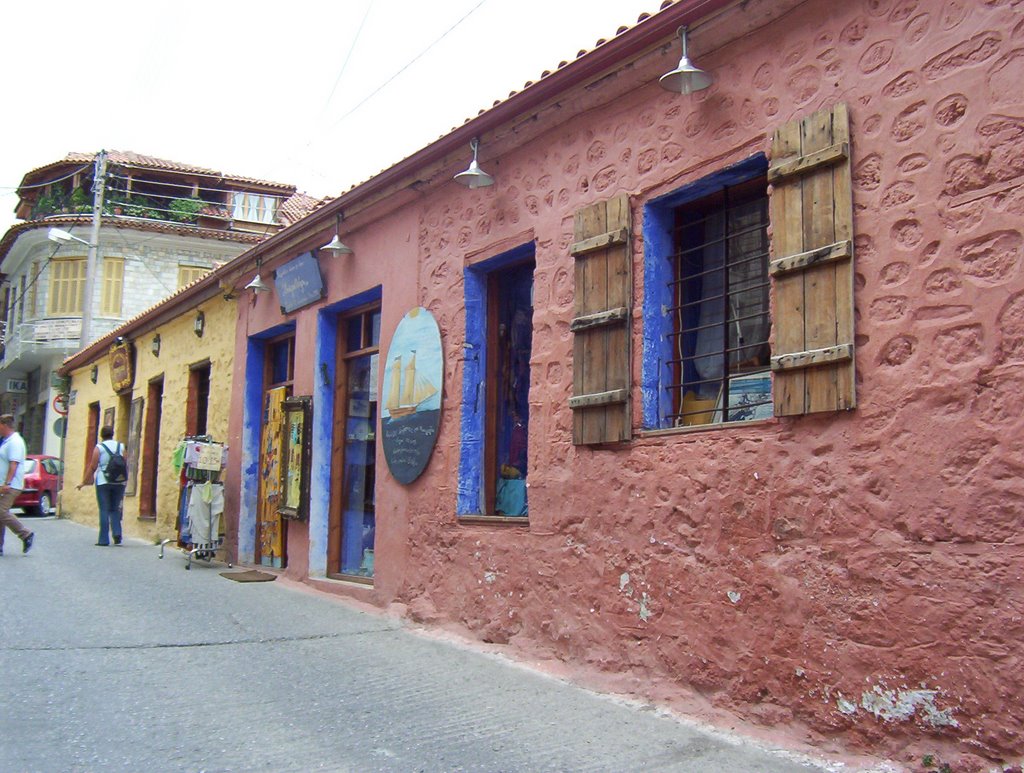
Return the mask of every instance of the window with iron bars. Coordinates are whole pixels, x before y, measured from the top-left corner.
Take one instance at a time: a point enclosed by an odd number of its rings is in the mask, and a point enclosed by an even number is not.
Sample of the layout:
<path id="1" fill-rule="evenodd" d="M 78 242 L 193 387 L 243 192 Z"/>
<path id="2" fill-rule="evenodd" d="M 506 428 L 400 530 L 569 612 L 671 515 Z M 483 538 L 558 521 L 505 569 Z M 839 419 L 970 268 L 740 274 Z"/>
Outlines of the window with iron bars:
<path id="1" fill-rule="evenodd" d="M 667 417 L 672 426 L 687 426 L 740 421 L 772 417 L 769 334 L 768 219 L 767 181 L 762 177 L 728 187 L 674 209 L 674 217 L 670 315 L 671 331 L 670 383 L 666 386 L 672 410 Z"/>

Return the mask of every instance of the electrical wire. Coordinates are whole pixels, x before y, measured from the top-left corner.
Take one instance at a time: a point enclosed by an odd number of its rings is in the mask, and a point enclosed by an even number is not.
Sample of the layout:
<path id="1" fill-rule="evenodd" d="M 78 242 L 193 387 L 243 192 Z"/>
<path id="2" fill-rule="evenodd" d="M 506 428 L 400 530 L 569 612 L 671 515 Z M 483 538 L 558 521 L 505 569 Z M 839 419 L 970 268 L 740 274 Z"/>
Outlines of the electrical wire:
<path id="1" fill-rule="evenodd" d="M 339 124 L 358 110 L 426 54 L 445 38 L 481 7 L 488 0 L 480 0 L 476 5 L 405 65 L 347 112 L 331 124 L 329 128 L 334 128 Z"/>
<path id="2" fill-rule="evenodd" d="M 321 117 L 325 114 L 347 68 L 350 59 L 354 51 L 359 40 L 366 21 L 374 5 L 374 0 L 370 0 L 353 40 L 349 48 L 341 68 L 329 94 L 321 110 Z"/>
<path id="3" fill-rule="evenodd" d="M 40 279 L 44 271 L 54 259 L 61 247 L 58 243 L 54 248 L 50 255 L 45 258 L 39 265 L 39 269 L 27 284 L 20 295 L 9 299 L 8 304 L 7 313 L 13 315 L 13 311 L 17 308 L 29 291 Z M 24 324 L 24 316 L 22 312 L 22 317 L 17 324 Z M 38 264 L 32 263 L 30 266 L 29 276 L 32 274 L 31 267 Z M 8 278 L 6 281 L 10 283 L 13 290 L 14 284 Z M 36 309 L 31 309 L 32 314 L 36 316 Z M 14 324 L 12 316 L 10 325 L 12 328 Z M 7 337 L 5 329 L 4 341 L 5 345 Z M 7 325 L 6 314 L 3 322 Z"/>
<path id="4" fill-rule="evenodd" d="M 93 164 L 89 163 L 62 177 L 42 183 L 26 185 L 12 186 L 0 186 L 0 190 L 9 191 L 14 191 L 41 188 L 72 178 L 80 173 L 84 170 L 93 166 Z"/>
<path id="5" fill-rule="evenodd" d="M 195 186 L 184 183 L 178 183 L 154 180 L 145 180 L 140 178 L 108 173 L 107 178 L 124 181 L 130 181 L 144 184 L 148 186 L 157 186 L 163 188 L 168 188 L 191 192 L 195 190 L 201 192 L 232 194 L 237 193 L 246 193 L 252 195 L 268 196 L 280 200 L 285 200 L 293 194 L 280 194 L 268 192 L 259 192 L 235 188 L 231 189 L 206 186 Z M 122 192 L 128 191 L 118 188 Z"/>

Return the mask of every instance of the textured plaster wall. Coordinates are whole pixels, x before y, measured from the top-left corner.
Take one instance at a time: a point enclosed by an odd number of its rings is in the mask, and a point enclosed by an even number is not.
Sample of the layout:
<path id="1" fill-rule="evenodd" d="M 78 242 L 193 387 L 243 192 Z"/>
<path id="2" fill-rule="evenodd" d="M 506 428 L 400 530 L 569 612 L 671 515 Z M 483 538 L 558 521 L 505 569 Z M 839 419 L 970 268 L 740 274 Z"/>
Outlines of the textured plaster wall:
<path id="1" fill-rule="evenodd" d="M 327 296 L 324 300 L 283 315 L 276 291 L 256 296 L 244 292 L 238 300 L 238 320 L 234 344 L 237 353 L 258 351 L 262 340 L 293 332 L 295 339 L 295 376 L 291 394 L 313 396 L 314 425 L 322 427 L 337 380 L 333 350 L 328 357 L 322 338 L 341 315 L 369 298 L 380 297 L 381 309 L 380 351 L 384 355 L 397 324 L 408 310 L 418 304 L 418 210 L 412 207 L 372 220 L 357 215 L 345 220 L 344 241 L 356 251 L 354 256 L 335 257 L 320 252 L 318 261 Z M 228 478 L 241 484 L 225 487 L 225 510 L 229 525 L 228 540 L 232 555 L 242 561 L 251 560 L 255 544 L 261 420 L 260 414 L 263 371 L 239 354 L 234 370 L 228 441 L 240 452 L 230 454 Z M 376 569 L 374 597 L 381 601 L 395 598 L 404 577 L 411 494 L 398 485 L 384 488 L 378 482 L 376 550 L 392 557 L 389 563 Z M 307 522 L 285 521 L 287 575 L 296 579 L 322 578 L 326 572 L 326 523 L 332 497 L 340 496 L 340 476 L 334 475 L 332 487 L 312 485 L 310 491 L 311 528 Z M 313 483 L 323 480 L 325 463 L 328 477 L 335 441 L 323 427 L 313 433 Z M 330 240 L 334 223 L 326 231 L 308 237 L 302 245 L 263 264 L 261 275 L 272 285 L 272 272 L 278 266 Z M 324 586 L 367 596 L 370 591 L 327 581 Z M 386 468 L 382 452 L 378 447 L 378 481 Z M 331 389 L 323 386 L 325 369 Z M 454 490 L 454 479 L 445 489 Z"/>
<path id="2" fill-rule="evenodd" d="M 157 516 L 155 520 L 139 518 L 139 495 L 125 497 L 123 529 L 126 535 L 151 540 L 175 538 L 179 479 L 171 463 L 171 456 L 178 442 L 185 435 L 190 365 L 210 361 L 210 394 L 207 430 L 215 439 L 226 440 L 230 399 L 230 381 L 233 371 L 236 304 L 218 296 L 195 308 L 182 312 L 181 316 L 143 334 L 134 341 L 136 349 L 136 375 L 130 399 L 144 398 L 143 429 L 148 409 L 148 385 L 154 379 L 163 377 L 163 396 L 160 420 L 159 475 L 157 483 Z M 64 515 L 82 523 L 98 524 L 95 488 L 75 489 L 93 446 L 86 438 L 89 404 L 99 400 L 101 424 L 104 410 L 111 406 L 117 407 L 116 438 L 127 443 L 127 414 L 122 415 L 120 398 L 110 389 L 109 359 L 105 356 L 96 362 L 98 369 L 97 385 L 89 381 L 90 364 L 72 373 L 72 389 L 77 391 L 76 404 L 69 410 L 69 426 L 65 456 L 68 472 L 62 497 Z M 194 319 L 198 310 L 205 312 L 204 336 L 198 339 L 193 330 Z M 150 343 L 156 333 L 162 338 L 159 357 L 152 355 Z M 146 450 L 144 446 L 140 453 L 140 469 Z M 141 490 L 141 470 L 137 490 Z"/>
<path id="3" fill-rule="evenodd" d="M 446 360 L 443 414 L 435 455 L 420 480 L 403 488 L 388 477 L 379 451 L 375 602 L 540 659 L 556 660 L 636 694 L 731 712 L 757 724 L 794 729 L 799 738 L 827 749 L 866 749 L 916 760 L 936 752 L 968 769 L 1024 753 L 1021 641 L 1024 637 L 1024 546 L 1017 534 L 1024 515 L 1024 279 L 1021 275 L 1024 150 L 1019 84 L 1024 71 L 1024 22 L 1013 0 L 862 0 L 841 4 L 812 0 L 732 43 L 702 50 L 698 34 L 691 54 L 717 78 L 713 88 L 690 97 L 668 95 L 654 81 L 677 62 L 678 49 L 668 45 L 507 130 L 505 140 L 541 125 L 545 132 L 498 158 L 483 153 L 480 164 L 498 179 L 494 188 L 469 191 L 452 184 L 438 184 L 396 216 L 355 231 L 355 258 L 328 266 L 326 303 L 383 284 L 382 351 L 402 314 L 418 301 L 439 319 Z M 571 444 L 573 268 L 569 254 L 575 209 L 624 191 L 632 194 L 634 250 L 633 423 L 639 423 L 644 249 L 641 219 L 644 203 L 769 148 L 775 127 L 842 100 L 850 106 L 853 142 L 858 409 L 707 431 L 642 435 L 620 447 L 596 449 Z M 456 518 L 465 324 L 464 267 L 533 240 L 536 247 L 530 434 L 530 527 L 460 524 Z M 312 392 L 317 374 L 314 308 L 293 316 L 298 331 L 297 394 Z M 238 342 L 284 321 L 266 296 L 244 310 Z M 304 577 L 309 540 L 303 524 L 289 526 L 289 572 Z M 757 16 L 766 3 L 740 5 L 717 28 Z M 241 432 L 241 412 L 235 407 L 232 437 Z M 354 594 L 350 585 L 317 583 Z"/>
<path id="4" fill-rule="evenodd" d="M 670 96 L 651 84 L 678 52 L 635 68 L 646 84 L 607 107 L 591 109 L 602 87 L 578 97 L 580 114 L 520 150 L 482 164 L 499 182 L 478 192 L 446 185 L 424 203 L 419 237 L 423 302 L 438 318 L 445 340 L 447 394 L 438 451 L 422 479 L 409 488 L 409 564 L 401 597 L 419 620 L 460 624 L 477 637 L 604 672 L 629 674 L 632 690 L 664 697 L 689 693 L 755 721 L 801 725 L 819 743 L 838 734 L 844 743 L 895 754 L 942 749 L 994 759 L 1024 753 L 1021 640 L 1024 636 L 1024 549 L 1018 535 L 1024 511 L 1024 278 L 1021 273 L 1024 154 L 1024 121 L 1018 87 L 1024 71 L 1024 24 L 1015 3 L 871 0 L 843 4 L 808 2 L 755 34 L 698 58 L 716 77 L 716 86 L 691 98 Z M 634 385 L 639 384 L 643 247 L 639 222 L 644 202 L 762 150 L 776 125 L 842 100 L 849 104 L 853 123 L 858 410 L 706 432 L 642 438 L 614 450 L 579 448 L 571 445 L 572 342 L 573 268 L 567 253 L 576 208 L 624 190 L 634 195 L 635 285 Z M 536 237 L 537 259 L 531 394 L 529 529 L 460 526 L 455 520 L 465 261 L 492 256 L 519 239 Z M 640 416 L 640 392 L 634 388 L 634 417 Z"/>

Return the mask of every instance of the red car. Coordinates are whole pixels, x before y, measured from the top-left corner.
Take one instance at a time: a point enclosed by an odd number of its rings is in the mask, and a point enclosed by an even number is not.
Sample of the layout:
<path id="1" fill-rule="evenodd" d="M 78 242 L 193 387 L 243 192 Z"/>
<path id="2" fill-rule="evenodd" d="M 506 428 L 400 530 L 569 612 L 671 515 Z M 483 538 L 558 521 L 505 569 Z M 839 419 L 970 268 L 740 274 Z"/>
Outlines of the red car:
<path id="1" fill-rule="evenodd" d="M 59 458 L 50 455 L 26 455 L 24 484 L 21 494 L 16 498 L 13 509 L 20 509 L 27 515 L 51 515 L 60 486 L 61 462 Z"/>

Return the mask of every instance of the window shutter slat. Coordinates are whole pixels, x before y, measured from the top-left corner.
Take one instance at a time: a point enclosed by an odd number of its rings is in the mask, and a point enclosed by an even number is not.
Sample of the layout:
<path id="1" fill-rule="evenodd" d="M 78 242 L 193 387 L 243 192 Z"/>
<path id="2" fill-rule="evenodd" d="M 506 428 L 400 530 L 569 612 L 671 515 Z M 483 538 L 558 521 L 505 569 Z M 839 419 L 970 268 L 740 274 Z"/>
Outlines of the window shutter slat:
<path id="1" fill-rule="evenodd" d="M 574 393 L 569 405 L 574 411 L 574 444 L 595 444 L 629 440 L 631 429 L 629 390 L 629 361 L 632 284 L 630 243 L 630 213 L 628 196 L 623 195 L 582 209 L 576 213 L 573 252 L 575 256 Z"/>
<path id="2" fill-rule="evenodd" d="M 855 401 L 853 363 L 852 201 L 849 152 L 835 153 L 835 148 L 849 148 L 848 116 L 845 104 L 823 110 L 777 129 L 773 143 L 773 159 L 782 159 L 772 192 L 773 264 L 776 303 L 775 314 L 776 333 L 773 362 L 803 363 L 803 368 L 776 370 L 774 389 L 776 415 L 791 415 L 853 408 Z M 833 358 L 810 356 L 818 351 L 849 351 L 850 357 Z M 821 163 L 800 162 L 805 159 L 818 159 Z"/>

